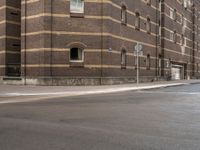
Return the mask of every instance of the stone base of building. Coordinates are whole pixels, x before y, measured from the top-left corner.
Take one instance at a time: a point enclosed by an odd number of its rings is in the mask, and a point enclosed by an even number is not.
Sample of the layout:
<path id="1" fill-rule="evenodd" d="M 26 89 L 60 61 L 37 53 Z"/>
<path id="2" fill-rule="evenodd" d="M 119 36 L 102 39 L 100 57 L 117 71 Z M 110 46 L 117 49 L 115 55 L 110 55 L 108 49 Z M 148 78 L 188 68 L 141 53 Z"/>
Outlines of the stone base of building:
<path id="1" fill-rule="evenodd" d="M 43 77 L 34 78 L 26 77 L 28 78 L 20 77 L 0 77 L 0 84 L 15 85 L 31 85 L 50 86 L 79 86 L 84 85 L 82 86 L 93 85 L 108 85 L 121 84 L 132 83 L 136 83 L 136 77 L 101 77 L 103 78 L 97 77 L 91 77 L 89 78 L 83 77 Z M 152 77 L 140 77 L 140 82 L 151 82 L 160 80 L 164 80 L 164 79 Z"/>

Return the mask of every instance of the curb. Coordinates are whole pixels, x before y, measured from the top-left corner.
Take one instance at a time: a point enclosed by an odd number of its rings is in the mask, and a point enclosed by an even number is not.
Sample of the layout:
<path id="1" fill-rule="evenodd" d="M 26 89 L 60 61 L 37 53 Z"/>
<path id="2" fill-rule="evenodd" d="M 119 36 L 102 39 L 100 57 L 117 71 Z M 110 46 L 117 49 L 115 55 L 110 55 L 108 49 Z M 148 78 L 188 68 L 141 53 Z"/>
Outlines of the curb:
<path id="1" fill-rule="evenodd" d="M 105 94 L 121 92 L 131 91 L 146 90 L 155 89 L 171 87 L 186 85 L 190 84 L 188 83 L 170 83 L 166 84 L 156 85 L 143 86 L 139 87 L 135 86 L 136 87 L 131 87 L 113 88 L 102 89 L 96 90 L 84 91 L 76 92 L 78 91 L 64 92 L 58 92 L 36 93 L 8 93 L 0 94 L 0 97 L 8 97 L 25 96 L 57 96 L 55 95 L 60 96 L 60 95 L 67 96 L 77 96 L 84 95 L 101 94 Z"/>

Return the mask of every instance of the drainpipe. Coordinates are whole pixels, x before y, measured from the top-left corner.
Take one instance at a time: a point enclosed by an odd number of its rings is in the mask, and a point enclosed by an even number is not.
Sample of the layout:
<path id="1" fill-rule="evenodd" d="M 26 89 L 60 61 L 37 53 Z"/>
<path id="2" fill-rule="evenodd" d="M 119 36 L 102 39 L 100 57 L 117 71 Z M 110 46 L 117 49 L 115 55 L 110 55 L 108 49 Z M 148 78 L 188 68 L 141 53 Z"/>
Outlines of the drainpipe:
<path id="1" fill-rule="evenodd" d="M 24 17 L 25 15 L 25 19 L 24 22 L 25 20 L 24 25 L 25 23 L 24 29 L 25 27 L 24 32 L 25 32 L 24 35 L 24 81 L 25 79 L 24 84 L 26 85 L 27 84 L 26 81 L 26 77 L 27 71 L 26 66 L 27 60 L 26 62 L 26 57 L 27 53 L 26 55 L 27 45 L 27 39 L 26 35 L 27 31 L 27 0 L 25 0 L 25 12 Z"/>
<path id="2" fill-rule="evenodd" d="M 52 33 L 53 29 L 53 0 L 51 0 L 51 19 L 50 24 L 51 22 L 50 28 L 51 32 L 51 36 L 50 43 L 51 41 L 50 46 L 51 50 L 50 55 L 50 73 L 51 81 L 52 83 L 51 83 L 53 86 L 53 81 L 52 76 L 53 76 L 52 67 L 52 60 L 53 52 L 52 54 L 53 42 L 53 37 Z"/>
<path id="3" fill-rule="evenodd" d="M 192 61 L 192 77 L 196 76 L 195 75 L 194 70 L 195 72 L 195 51 L 194 53 L 195 45 L 195 6 L 193 3 L 192 10 L 192 16 L 193 30 L 192 36 L 193 42 L 192 56 L 191 60 L 192 58 L 191 63 Z"/>
<path id="4" fill-rule="evenodd" d="M 101 59 L 101 67 L 100 80 L 100 85 L 102 85 L 103 70 L 103 0 L 101 0 L 101 57 L 100 55 Z"/>
<path id="5" fill-rule="evenodd" d="M 156 39 L 156 80 L 158 80 L 158 34 L 159 26 L 157 26 L 156 31 L 156 36 L 157 34 Z M 156 23 L 158 23 L 158 12 L 159 14 L 158 7 L 159 9 L 158 5 L 159 7 L 159 3 L 160 2 L 156 1 L 156 9 L 157 7 L 156 12 Z"/>
<path id="6" fill-rule="evenodd" d="M 161 48 L 161 77 L 164 78 L 165 78 L 165 58 L 164 45 L 165 47 L 163 37 L 165 36 L 163 30 L 164 24 L 165 26 L 165 21 L 164 16 L 163 14 L 165 10 L 164 5 L 165 2 L 163 0 L 159 1 L 161 2 L 160 7 L 161 11 L 160 9 L 160 20 L 161 34 L 161 38 L 160 36 L 161 40 L 160 46 Z"/>

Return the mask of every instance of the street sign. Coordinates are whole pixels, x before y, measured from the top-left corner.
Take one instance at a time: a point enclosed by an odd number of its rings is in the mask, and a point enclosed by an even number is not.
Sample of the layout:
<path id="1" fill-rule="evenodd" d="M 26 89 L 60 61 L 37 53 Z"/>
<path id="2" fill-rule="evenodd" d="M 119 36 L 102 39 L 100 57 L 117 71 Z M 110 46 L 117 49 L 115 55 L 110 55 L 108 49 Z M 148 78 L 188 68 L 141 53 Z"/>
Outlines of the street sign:
<path id="1" fill-rule="evenodd" d="M 135 51 L 140 52 L 143 48 L 144 47 L 140 44 L 138 42 L 135 46 Z"/>
<path id="2" fill-rule="evenodd" d="M 143 50 L 142 52 L 143 46 L 141 44 L 137 43 L 134 48 L 134 56 L 138 57 L 137 58 L 137 84 L 139 84 L 139 56 L 142 56 L 143 54 Z"/>

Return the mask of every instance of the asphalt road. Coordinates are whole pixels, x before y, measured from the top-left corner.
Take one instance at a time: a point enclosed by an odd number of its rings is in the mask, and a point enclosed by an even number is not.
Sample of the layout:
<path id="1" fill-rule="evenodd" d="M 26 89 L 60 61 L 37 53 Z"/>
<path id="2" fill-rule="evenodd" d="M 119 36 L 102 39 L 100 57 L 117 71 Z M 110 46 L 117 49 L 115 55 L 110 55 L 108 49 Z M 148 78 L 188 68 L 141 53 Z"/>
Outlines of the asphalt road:
<path id="1" fill-rule="evenodd" d="M 22 103 L 0 104 L 0 150 L 200 150 L 200 84 L 193 85 L 181 86 L 160 89 L 141 91 L 134 91 L 111 94 L 82 96 L 77 97 L 57 98 L 40 101 Z"/>

